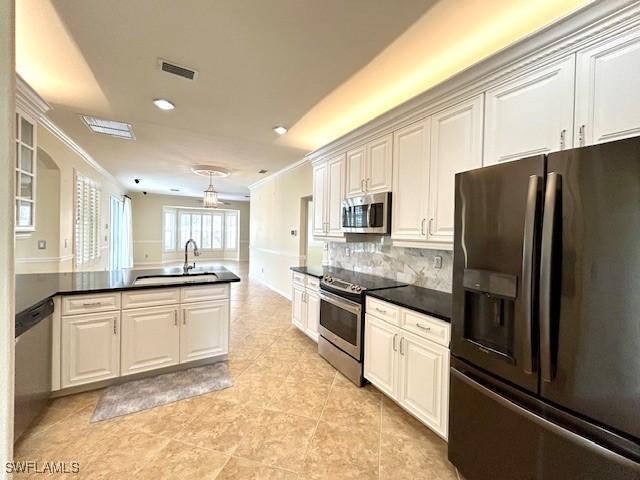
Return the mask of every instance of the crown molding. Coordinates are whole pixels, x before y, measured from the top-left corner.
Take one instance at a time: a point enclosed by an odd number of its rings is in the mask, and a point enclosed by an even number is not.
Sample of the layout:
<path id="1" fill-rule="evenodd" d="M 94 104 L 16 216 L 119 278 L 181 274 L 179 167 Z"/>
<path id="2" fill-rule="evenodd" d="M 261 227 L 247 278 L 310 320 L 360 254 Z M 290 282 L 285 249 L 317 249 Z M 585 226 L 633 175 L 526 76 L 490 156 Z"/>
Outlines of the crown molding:
<path id="1" fill-rule="evenodd" d="M 39 120 L 45 113 L 51 109 L 50 105 L 43 99 L 38 94 L 20 75 L 16 74 L 16 107 L 25 112 L 35 120 Z"/>
<path id="2" fill-rule="evenodd" d="M 579 50 L 623 30 L 640 26 L 640 0 L 609 0 L 605 2 L 596 1 L 568 15 L 455 75 L 328 144 L 317 149 L 304 156 L 309 161 L 322 160 L 336 153 L 352 148 L 420 120 L 432 114 L 482 93 L 491 87 L 575 53 Z"/>
<path id="3" fill-rule="evenodd" d="M 45 128 L 77 155 L 86 163 L 91 167 L 110 180 L 118 185 L 122 186 L 118 180 L 70 137 L 61 129 L 56 125 L 46 116 L 42 116 L 39 120 L 39 124 Z"/>
<path id="4" fill-rule="evenodd" d="M 305 157 L 283 168 L 260 180 L 253 183 L 248 186 L 249 190 L 251 190 L 289 171 L 301 166 L 309 161 L 306 155 Z"/>

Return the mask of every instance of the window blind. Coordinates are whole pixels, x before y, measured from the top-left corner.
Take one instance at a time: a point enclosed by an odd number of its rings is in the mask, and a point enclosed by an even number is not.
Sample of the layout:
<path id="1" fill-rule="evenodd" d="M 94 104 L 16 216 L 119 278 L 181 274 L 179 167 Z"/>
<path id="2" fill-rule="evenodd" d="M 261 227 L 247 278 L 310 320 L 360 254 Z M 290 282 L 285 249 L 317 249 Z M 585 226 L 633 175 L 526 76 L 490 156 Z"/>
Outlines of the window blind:
<path id="1" fill-rule="evenodd" d="M 81 266 L 87 264 L 92 263 L 100 257 L 99 233 L 100 217 L 100 188 L 98 184 L 89 178 L 76 173 L 75 212 L 75 253 L 76 265 Z"/>

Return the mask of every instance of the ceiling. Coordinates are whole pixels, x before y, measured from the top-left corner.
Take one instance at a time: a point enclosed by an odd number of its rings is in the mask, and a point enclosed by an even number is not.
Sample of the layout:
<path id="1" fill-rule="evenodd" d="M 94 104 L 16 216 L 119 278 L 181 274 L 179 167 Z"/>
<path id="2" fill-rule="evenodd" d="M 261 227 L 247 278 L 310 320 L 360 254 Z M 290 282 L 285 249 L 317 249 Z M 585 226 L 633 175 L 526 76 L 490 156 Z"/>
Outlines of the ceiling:
<path id="1" fill-rule="evenodd" d="M 434 0 L 319 0 L 180 0 L 82 0 L 18 0 L 17 5 L 17 72 L 51 104 L 50 118 L 129 189 L 163 193 L 177 187 L 183 195 L 200 195 L 208 181 L 189 172 L 195 164 L 213 164 L 231 169 L 233 174 L 213 182 L 224 198 L 244 198 L 249 184 L 261 178 L 260 168 L 273 172 L 302 158 L 311 148 L 279 142 L 272 128 L 277 125 L 294 126 L 311 108 L 371 61 L 434 5 Z M 79 113 L 132 123 L 136 138 L 135 142 L 92 134 L 82 123 Z M 157 63 L 158 57 L 198 70 L 197 80 L 190 81 L 161 72 Z M 153 98 L 168 98 L 177 105 L 175 111 L 165 112 L 153 107 Z M 132 179 L 143 179 L 137 186 Z"/>

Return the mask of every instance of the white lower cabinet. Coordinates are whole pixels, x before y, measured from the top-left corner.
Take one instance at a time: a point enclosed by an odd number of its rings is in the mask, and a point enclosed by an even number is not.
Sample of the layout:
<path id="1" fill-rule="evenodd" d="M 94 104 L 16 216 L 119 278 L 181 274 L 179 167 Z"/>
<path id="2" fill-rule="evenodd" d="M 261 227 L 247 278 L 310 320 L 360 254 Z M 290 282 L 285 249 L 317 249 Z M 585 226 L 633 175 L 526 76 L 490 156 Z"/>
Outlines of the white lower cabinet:
<path id="1" fill-rule="evenodd" d="M 370 314 L 366 314 L 365 333 L 364 377 L 440 436 L 446 440 L 448 433 L 449 366 L 449 349 L 427 338 L 417 335 Z M 394 310 L 399 308 L 401 319 L 406 315 L 420 315 L 407 309 L 391 306 Z M 431 321 L 441 323 L 445 328 L 450 328 L 449 324 L 440 320 L 424 316 Z"/>
<path id="2" fill-rule="evenodd" d="M 61 386 L 64 388 L 118 377 L 120 373 L 120 324 L 121 316 L 120 311 L 79 315 L 62 317 L 61 345 Z"/>
<path id="3" fill-rule="evenodd" d="M 297 273 L 293 273 L 292 310 L 292 324 L 315 341 L 318 342 L 319 333 L 318 329 L 319 325 L 320 310 L 319 281 L 315 278 Z"/>
<path id="4" fill-rule="evenodd" d="M 180 336 L 179 309 L 178 305 L 166 307 L 157 307 L 126 310 L 122 311 L 122 325 L 123 333 L 122 337 L 121 374 L 126 375 L 155 369 L 178 364 L 180 359 Z"/>
<path id="5" fill-rule="evenodd" d="M 181 307 L 182 324 L 180 330 L 180 363 L 191 361 L 227 353 L 228 347 L 229 306 L 227 300 L 188 304 Z"/>

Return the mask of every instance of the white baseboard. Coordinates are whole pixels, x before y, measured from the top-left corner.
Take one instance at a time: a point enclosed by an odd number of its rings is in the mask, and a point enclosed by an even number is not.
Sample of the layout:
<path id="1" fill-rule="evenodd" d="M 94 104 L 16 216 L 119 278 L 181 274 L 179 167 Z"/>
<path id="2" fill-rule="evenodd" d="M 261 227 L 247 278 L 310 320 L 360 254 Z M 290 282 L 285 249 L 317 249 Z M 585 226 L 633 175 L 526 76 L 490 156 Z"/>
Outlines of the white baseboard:
<path id="1" fill-rule="evenodd" d="M 258 281 L 258 282 L 275 292 L 284 297 L 288 300 L 290 301 L 292 300 L 292 296 L 291 292 L 286 293 L 281 290 L 278 288 L 272 285 L 263 279 L 251 274 L 249 274 L 249 278 L 252 280 Z"/>

